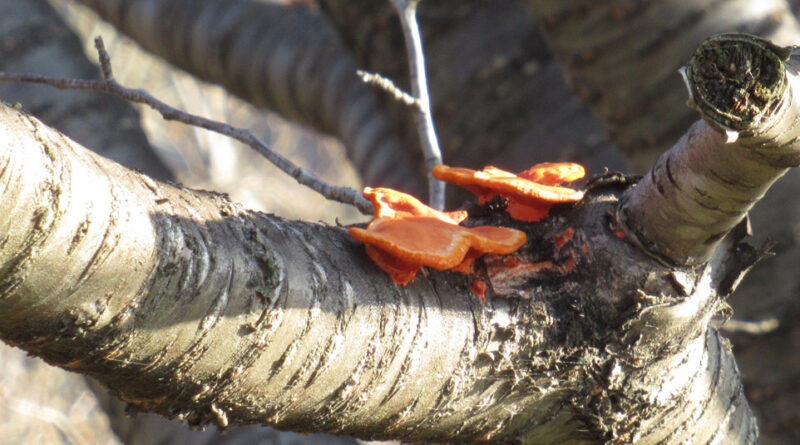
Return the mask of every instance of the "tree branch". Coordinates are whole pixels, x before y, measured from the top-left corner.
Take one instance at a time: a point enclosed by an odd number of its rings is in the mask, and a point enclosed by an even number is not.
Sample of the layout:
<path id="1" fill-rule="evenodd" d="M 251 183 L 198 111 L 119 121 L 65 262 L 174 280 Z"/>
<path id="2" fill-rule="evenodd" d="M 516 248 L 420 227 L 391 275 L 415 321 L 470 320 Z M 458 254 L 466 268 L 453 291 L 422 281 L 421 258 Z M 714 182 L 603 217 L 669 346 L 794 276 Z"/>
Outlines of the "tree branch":
<path id="1" fill-rule="evenodd" d="M 425 36 L 426 65 L 438 138 L 444 157 L 459 165 L 477 169 L 490 164 L 511 171 L 518 171 L 540 162 L 568 161 L 581 163 L 590 172 L 601 172 L 605 166 L 612 170 L 623 170 L 623 163 L 615 147 L 604 139 L 602 129 L 586 107 L 570 92 L 564 82 L 560 68 L 548 51 L 545 43 L 516 0 L 496 0 L 492 2 L 441 0 L 420 3 L 418 14 L 432 32 Z M 385 26 L 394 21 L 395 14 L 388 1 L 356 0 L 319 0 L 320 8 L 330 17 L 364 69 L 392 79 L 401 85 L 407 85 L 408 69 L 406 59 L 395 57 L 405 48 L 400 26 Z M 386 96 L 384 106 L 409 147 L 418 143 L 414 124 L 406 105 Z"/>
<path id="2" fill-rule="evenodd" d="M 673 148 L 662 156 L 651 171 L 628 195 L 619 215 L 632 238 L 641 242 L 647 250 L 671 263 L 682 265 L 700 264 L 707 261 L 722 238 L 739 222 L 775 181 L 800 162 L 800 130 L 794 126 L 800 111 L 798 85 L 798 55 L 784 65 L 790 51 L 754 37 L 738 34 L 729 34 L 709 39 L 698 48 L 685 70 L 692 101 L 705 120 L 696 124 Z"/>
<path id="3" fill-rule="evenodd" d="M 135 107 L 124 100 L 88 91 L 75 91 L 59 94 L 52 88 L 29 84 L 9 84 L 0 85 L 0 98 L 7 103 L 20 103 L 27 110 L 49 125 L 59 128 L 63 133 L 96 152 L 128 167 L 145 171 L 152 177 L 159 180 L 174 180 L 175 176 L 158 156 L 139 125 L 140 116 Z M 0 71 L 48 73 L 53 76 L 68 78 L 100 79 L 101 74 L 97 67 L 87 58 L 80 40 L 61 19 L 47 0 L 30 0 L 23 4 L 9 0 L 1 0 L 0 11 L 9 20 L 0 25 L 0 37 L 5 41 Z"/>
<path id="4" fill-rule="evenodd" d="M 429 190 L 429 199 L 431 207 L 440 210 L 444 209 L 445 183 L 434 178 L 432 172 L 433 168 L 442 164 L 442 156 L 434 126 L 426 75 L 425 63 L 420 32 L 416 17 L 416 10 L 420 0 L 390 0 L 399 18 L 404 37 L 408 56 L 412 94 L 415 99 L 414 116 L 424 155 L 428 178 Z"/>
<path id="5" fill-rule="evenodd" d="M 217 83 L 231 92 L 257 106 L 270 108 L 285 117 L 338 137 L 343 143 L 350 159 L 367 185 L 395 187 L 412 193 L 417 187 L 416 167 L 411 155 L 393 134 L 374 92 L 356 76 L 357 65 L 325 17 L 308 10 L 272 2 L 196 0 L 79 0 L 147 50 L 202 79 Z"/>
<path id="6" fill-rule="evenodd" d="M 110 58 L 105 50 L 102 40 L 99 36 L 95 42 L 105 80 L 60 79 L 34 75 L 24 75 L 0 73 L 0 82 L 19 82 L 43 84 L 61 89 L 88 90 L 106 93 L 120 97 L 131 102 L 144 104 L 159 112 L 165 120 L 173 120 L 219 133 L 240 141 L 268 159 L 271 163 L 303 185 L 319 193 L 326 198 L 354 206 L 365 214 L 372 214 L 372 205 L 356 190 L 349 187 L 333 186 L 322 181 L 306 170 L 295 165 L 289 160 L 272 150 L 248 130 L 236 127 L 181 111 L 162 102 L 145 91 L 123 87 L 114 80 L 110 63 Z"/>
<path id="7" fill-rule="evenodd" d="M 751 33 L 784 44 L 796 42 L 800 33 L 800 28 L 784 0 L 763 0 L 756 4 L 747 0 L 698 0 L 688 3 L 681 0 L 635 3 L 609 3 L 590 0 L 578 0 L 567 3 L 560 0 L 525 0 L 521 2 L 536 21 L 555 55 L 561 62 L 572 89 L 602 122 L 610 139 L 619 145 L 634 170 L 638 173 L 647 171 L 658 157 L 676 141 L 696 118 L 693 112 L 685 107 L 685 93 L 675 72 L 689 57 L 697 44 L 709 36 L 733 30 Z"/>
<path id="8" fill-rule="evenodd" d="M 683 272 L 664 267 L 609 230 L 606 215 L 616 207 L 625 185 L 607 181 L 589 192 L 581 205 L 552 210 L 552 218 L 535 224 L 514 223 L 499 209 L 474 213 L 468 224 L 506 224 L 527 230 L 530 242 L 511 258 L 491 257 L 479 260 L 488 286 L 486 305 L 468 291 L 470 279 L 456 273 L 431 271 L 405 288 L 393 285 L 342 228 L 288 221 L 239 209 L 222 196 L 161 184 L 88 153 L 31 118 L 2 107 L 0 121 L 6 142 L 0 153 L 0 200 L 6 210 L 0 217 L 6 236 L 0 255 L 0 338 L 60 366 L 96 377 L 135 408 L 202 424 L 225 426 L 258 423 L 302 431 L 323 431 L 407 441 L 519 441 L 523 443 L 606 442 L 610 440 L 658 440 L 669 433 L 678 441 L 753 441 L 755 430 L 729 350 L 707 323 L 720 308 L 727 282 L 741 271 L 741 263 L 729 260 L 747 250 L 730 239 L 704 270 Z"/>

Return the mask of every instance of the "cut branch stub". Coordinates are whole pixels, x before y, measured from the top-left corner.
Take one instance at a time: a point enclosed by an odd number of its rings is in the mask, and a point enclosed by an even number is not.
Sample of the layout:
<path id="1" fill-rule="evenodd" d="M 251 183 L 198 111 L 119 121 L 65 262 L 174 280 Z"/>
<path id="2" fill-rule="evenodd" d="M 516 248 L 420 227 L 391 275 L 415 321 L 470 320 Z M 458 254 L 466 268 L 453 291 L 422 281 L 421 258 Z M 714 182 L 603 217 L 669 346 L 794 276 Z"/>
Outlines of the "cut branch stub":
<path id="1" fill-rule="evenodd" d="M 734 33 L 720 35 L 712 37 L 698 47 L 685 69 L 685 78 L 690 96 L 690 106 L 698 110 L 712 125 L 724 130 L 745 131 L 758 126 L 765 117 L 780 103 L 786 88 L 786 75 L 783 62 L 788 60 L 792 52 L 787 48 L 779 47 L 766 40 L 752 36 Z"/>
<path id="2" fill-rule="evenodd" d="M 691 96 L 689 104 L 699 111 L 704 121 L 696 123 L 679 142 L 663 155 L 647 175 L 626 194 L 618 213 L 622 229 L 652 255 L 669 264 L 685 266 L 705 263 L 724 236 L 744 218 L 751 207 L 762 198 L 770 186 L 791 167 L 800 165 L 800 126 L 794 125 L 800 113 L 800 58 L 788 49 L 778 47 L 762 39 L 743 34 L 726 34 L 713 37 L 699 46 L 683 73 Z"/>

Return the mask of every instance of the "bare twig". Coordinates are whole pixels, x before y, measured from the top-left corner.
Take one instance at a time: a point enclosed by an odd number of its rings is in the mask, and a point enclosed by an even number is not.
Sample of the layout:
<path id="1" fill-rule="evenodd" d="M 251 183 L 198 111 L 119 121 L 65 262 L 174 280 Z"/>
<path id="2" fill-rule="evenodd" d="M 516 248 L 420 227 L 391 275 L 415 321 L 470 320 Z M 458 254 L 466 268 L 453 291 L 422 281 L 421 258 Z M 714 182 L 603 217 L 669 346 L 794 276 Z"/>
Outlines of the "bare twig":
<path id="1" fill-rule="evenodd" d="M 742 333 L 754 335 L 763 335 L 774 331 L 779 328 L 780 324 L 777 318 L 769 318 L 759 321 L 728 320 L 721 326 L 723 330 L 732 333 Z"/>
<path id="2" fill-rule="evenodd" d="M 388 78 L 377 73 L 373 73 L 362 70 L 357 70 L 356 73 L 365 83 L 375 86 L 392 95 L 393 98 L 406 105 L 418 108 L 420 107 L 420 103 L 418 99 L 403 90 Z"/>
<path id="3" fill-rule="evenodd" d="M 160 113 L 165 120 L 173 120 L 225 135 L 244 143 L 268 159 L 271 163 L 303 185 L 319 193 L 328 199 L 355 206 L 365 215 L 373 212 L 371 204 L 354 188 L 337 186 L 326 183 L 272 150 L 248 130 L 194 115 L 174 108 L 157 99 L 144 90 L 127 88 L 116 82 L 113 77 L 109 56 L 105 49 L 102 39 L 97 36 L 95 44 L 99 57 L 104 80 L 64 79 L 33 75 L 20 75 L 0 73 L 0 81 L 32 83 L 51 86 L 59 89 L 88 90 L 114 95 L 129 101 L 146 105 Z"/>
<path id="4" fill-rule="evenodd" d="M 432 171 L 435 166 L 442 164 L 442 157 L 434 127 L 426 76 L 424 57 L 419 27 L 416 18 L 416 8 L 420 0 L 390 0 L 399 18 L 404 36 L 408 54 L 412 93 L 418 104 L 414 109 L 414 116 L 421 141 L 428 175 L 429 187 L 429 201 L 431 206 L 442 211 L 444 204 L 445 184 L 433 178 Z"/>

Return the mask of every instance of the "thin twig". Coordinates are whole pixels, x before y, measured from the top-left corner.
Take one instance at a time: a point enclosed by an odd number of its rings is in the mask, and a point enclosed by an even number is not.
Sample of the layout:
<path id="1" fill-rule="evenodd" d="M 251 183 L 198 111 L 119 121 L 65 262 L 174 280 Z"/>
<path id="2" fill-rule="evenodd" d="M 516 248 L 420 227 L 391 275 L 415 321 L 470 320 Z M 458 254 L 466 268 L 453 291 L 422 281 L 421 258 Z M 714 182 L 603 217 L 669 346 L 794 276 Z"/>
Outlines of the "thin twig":
<path id="1" fill-rule="evenodd" d="M 250 147 L 268 159 L 271 163 L 303 185 L 319 193 L 328 199 L 355 206 L 364 214 L 373 214 L 372 205 L 354 188 L 331 185 L 319 179 L 306 170 L 297 166 L 286 158 L 273 151 L 247 129 L 238 128 L 227 124 L 197 116 L 174 108 L 157 99 L 144 90 L 127 88 L 116 82 L 113 78 L 109 56 L 105 49 L 101 37 L 96 37 L 95 44 L 99 57 L 104 80 L 67 79 L 33 75 L 20 75 L 0 73 L 0 81 L 42 84 L 60 89 L 96 91 L 117 96 L 129 101 L 146 105 L 160 113 L 165 120 L 172 120 L 205 129 L 228 136 L 241 142 Z"/>
<path id="2" fill-rule="evenodd" d="M 768 318 L 760 321 L 728 320 L 720 327 L 724 330 L 731 333 L 742 333 L 754 335 L 763 335 L 774 331 L 779 328 L 780 324 L 777 318 Z"/>
<path id="3" fill-rule="evenodd" d="M 425 63 L 419 27 L 416 18 L 416 9 L 420 0 L 390 0 L 399 18 L 404 37 L 409 59 L 410 81 L 413 95 L 419 106 L 414 108 L 414 115 L 424 154 L 429 184 L 429 201 L 431 206 L 441 211 L 444 207 L 445 184 L 433 178 L 432 171 L 435 166 L 442 164 L 442 157 L 433 123 L 425 67 Z"/>
<path id="4" fill-rule="evenodd" d="M 360 77 L 362 81 L 370 85 L 376 86 L 387 93 L 391 94 L 393 98 L 406 105 L 419 108 L 420 106 L 419 100 L 410 94 L 404 91 L 390 79 L 377 73 L 373 73 L 362 70 L 357 70 L 356 74 Z"/>

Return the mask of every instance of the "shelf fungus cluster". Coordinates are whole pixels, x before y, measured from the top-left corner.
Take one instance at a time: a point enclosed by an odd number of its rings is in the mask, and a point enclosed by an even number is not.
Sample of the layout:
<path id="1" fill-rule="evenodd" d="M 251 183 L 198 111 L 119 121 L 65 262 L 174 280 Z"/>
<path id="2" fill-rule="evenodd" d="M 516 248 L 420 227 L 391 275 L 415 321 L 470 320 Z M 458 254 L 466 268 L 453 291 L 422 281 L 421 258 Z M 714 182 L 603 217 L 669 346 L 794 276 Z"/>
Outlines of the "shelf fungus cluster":
<path id="1" fill-rule="evenodd" d="M 510 254 L 526 242 L 526 233 L 515 229 L 491 226 L 463 227 L 458 224 L 466 218 L 466 212 L 441 212 L 424 205 L 414 197 L 391 189 L 381 188 L 364 188 L 364 196 L 372 202 L 375 209 L 375 216 L 366 229 L 350 228 L 351 236 L 367 244 L 367 255 L 398 284 L 406 284 L 412 280 L 421 267 L 426 266 L 441 270 L 451 270 L 469 274 L 475 259 L 487 253 Z"/>
<path id="2" fill-rule="evenodd" d="M 349 229 L 352 236 L 366 245 L 366 250 L 371 259 L 397 283 L 404 285 L 412 281 L 421 267 L 430 267 L 440 270 L 451 270 L 470 275 L 475 260 L 486 254 L 509 255 L 526 243 L 526 233 L 513 228 L 490 226 L 464 227 L 459 224 L 467 217 L 466 211 L 444 212 L 430 208 L 412 196 L 388 188 L 364 188 L 363 195 L 372 202 L 375 211 L 374 218 L 365 229 L 354 227 Z M 526 222 L 534 222 L 546 217 L 554 204 L 579 201 L 584 193 L 558 185 L 582 178 L 585 173 L 581 165 L 569 163 L 546 163 L 537 165 L 519 174 L 514 174 L 490 166 L 480 171 L 446 166 L 438 166 L 433 173 L 437 178 L 466 188 L 479 197 L 479 203 L 486 203 L 498 195 L 508 203 L 506 210 L 512 218 Z"/>
<path id="3" fill-rule="evenodd" d="M 580 201 L 584 192 L 558 185 L 584 178 L 585 170 L 581 165 L 573 163 L 540 163 L 518 174 L 513 173 L 489 166 L 479 171 L 442 165 L 434 168 L 433 174 L 436 178 L 465 188 L 477 196 L 480 203 L 484 203 L 499 195 L 508 202 L 506 210 L 513 219 L 526 222 L 536 222 L 547 216 L 550 208 L 555 204 Z"/>

